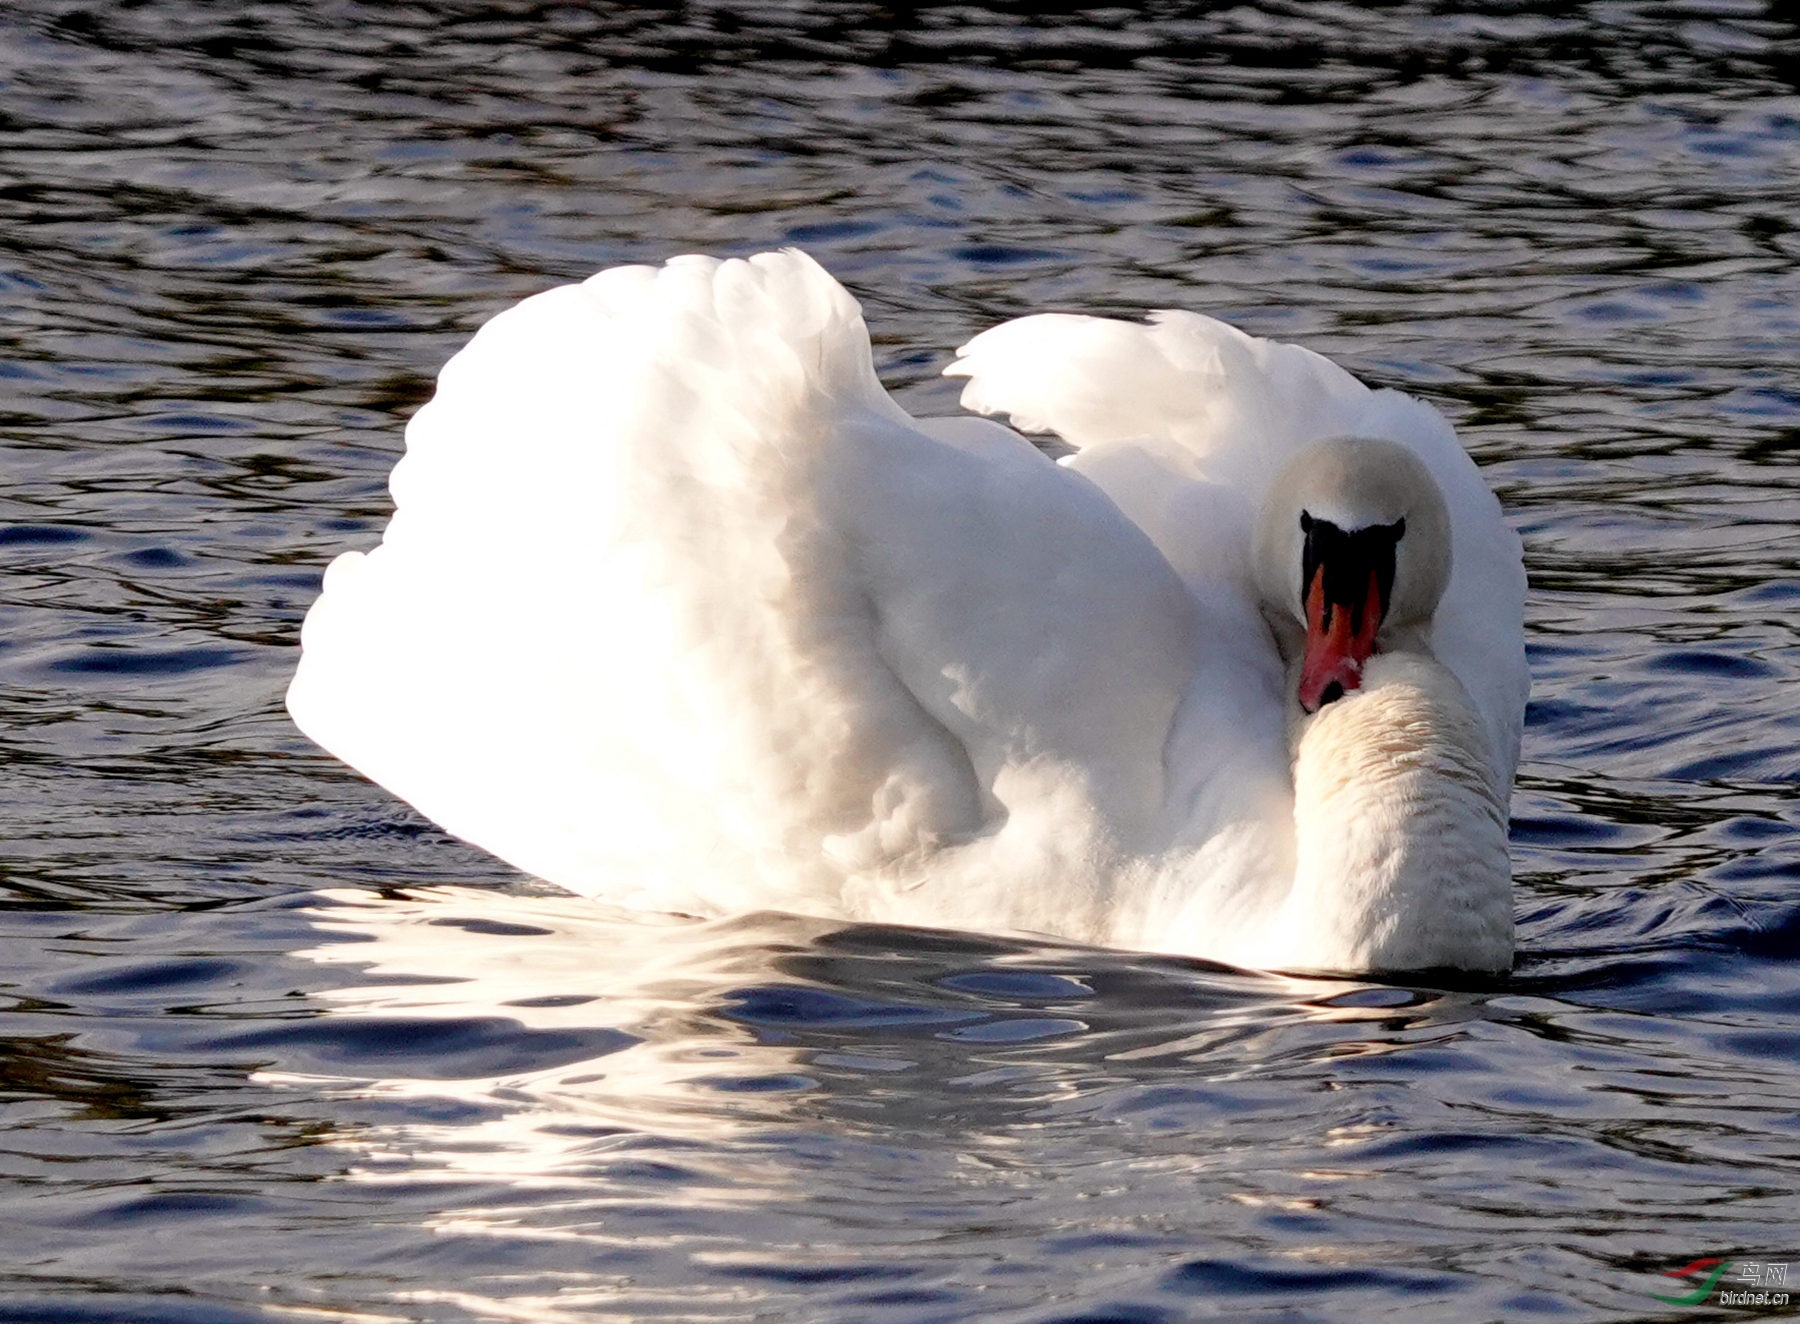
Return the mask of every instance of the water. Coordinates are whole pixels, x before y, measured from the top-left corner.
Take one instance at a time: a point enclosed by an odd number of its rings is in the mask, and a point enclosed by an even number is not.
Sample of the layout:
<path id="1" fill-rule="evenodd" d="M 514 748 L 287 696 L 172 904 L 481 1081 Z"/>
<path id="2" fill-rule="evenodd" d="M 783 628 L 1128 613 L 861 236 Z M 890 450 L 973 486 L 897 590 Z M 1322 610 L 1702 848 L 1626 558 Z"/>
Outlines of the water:
<path id="1" fill-rule="evenodd" d="M 1078 1320 L 1656 1317 L 1684 1284 L 1658 1274 L 1708 1256 L 1800 1262 L 1800 636 L 1800 94 L 1800 31 L 1754 3 L 1104 9 L 1053 24 L 1019 7 L 779 4 L 722 8 L 19 2 L 0 15 L 0 932 L 0 1316 L 36 1320 Z M 401 423 L 472 328 L 515 298 L 610 263 L 803 243 L 866 299 L 883 376 L 915 410 L 949 410 L 948 349 L 1017 312 L 1189 306 L 1310 345 L 1450 412 L 1526 538 L 1535 690 L 1514 820 L 1523 955 L 1511 980 L 1459 989 L 1269 979 L 1173 959 L 761 915 L 708 924 L 616 914 L 518 879 L 307 746 L 280 709 L 301 617 L 331 554 L 376 540 Z"/>

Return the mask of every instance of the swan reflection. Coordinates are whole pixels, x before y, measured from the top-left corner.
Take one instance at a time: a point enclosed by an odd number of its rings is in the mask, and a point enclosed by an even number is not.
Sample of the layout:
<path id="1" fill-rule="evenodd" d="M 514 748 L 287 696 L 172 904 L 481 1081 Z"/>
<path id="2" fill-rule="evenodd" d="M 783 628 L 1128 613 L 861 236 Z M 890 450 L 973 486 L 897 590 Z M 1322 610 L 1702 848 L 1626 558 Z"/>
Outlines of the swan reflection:
<path id="1" fill-rule="evenodd" d="M 576 1159 L 599 1143 L 650 1127 L 663 1136 L 715 1139 L 784 1115 L 799 1084 L 794 1049 L 762 1041 L 753 1028 L 719 1012 L 730 990 L 765 981 L 782 954 L 801 949 L 829 923 L 771 914 L 713 922 L 616 912 L 580 898 L 447 886 L 381 895 L 345 890 L 322 893 L 316 926 L 334 938 L 301 955 L 355 973 L 355 981 L 315 994 L 334 1015 L 415 1027 L 393 1031 L 399 1040 L 428 1033 L 436 1048 L 421 1062 L 404 1055 L 398 1074 L 354 1083 L 385 1097 L 418 1101 L 454 1099 L 477 1104 L 489 1115 L 474 1123 L 460 1111 L 442 1129 L 455 1146 L 441 1155 L 446 1168 L 528 1176 Z M 412 1161 L 425 1157 L 414 1147 L 438 1129 L 429 1119 L 406 1126 Z M 722 1091 L 734 1096 L 729 1112 L 715 1104 Z"/>
<path id="2" fill-rule="evenodd" d="M 413 1105 L 396 1135 L 345 1137 L 375 1154 L 522 1181 L 587 1165 L 649 1136 L 665 1141 L 746 1141 L 764 1131 L 825 1123 L 831 1130 L 944 1137 L 944 1108 L 967 1114 L 973 1101 L 989 1122 L 1079 1115 L 1135 1074 L 1177 1071 L 1188 1081 L 1265 1078 L 1298 1060 L 1383 1054 L 1483 1015 L 1480 999 L 1347 981 L 1273 976 L 1044 942 L 856 925 L 770 912 L 713 921 L 613 909 L 567 894 L 441 886 L 380 895 L 346 889 L 320 894 L 314 925 L 331 939 L 301 954 L 347 977 L 313 996 L 361 1047 L 334 1077 L 289 1064 L 265 1077 L 321 1083 Z"/>
<path id="3" fill-rule="evenodd" d="M 950 1244 L 998 1216 L 1023 1221 L 1048 1240 L 1115 1226 L 1123 1253 L 1163 1216 L 1216 1217 L 1219 1198 L 1289 1212 L 1380 1178 L 1358 1152 L 1385 1124 L 1354 1097 L 1388 1055 L 1455 1036 L 1499 999 L 1346 981 L 1287 978 L 1038 940 L 842 923 L 770 913 L 713 921 L 610 910 L 566 894 L 444 886 L 381 895 L 345 890 L 319 894 L 311 923 L 323 939 L 302 953 L 321 969 L 312 1018 L 295 1018 L 295 1048 L 260 1078 L 337 1099 L 326 1143 L 347 1158 L 339 1178 L 379 1189 L 385 1214 L 510 1266 L 491 1297 L 459 1296 L 460 1305 L 548 1323 L 628 1299 L 640 1315 L 652 1305 L 630 1281 L 709 1283 L 723 1305 L 787 1273 L 888 1274 L 932 1273 Z M 573 1244 L 621 1286 L 517 1296 L 518 1276 Z M 1300 1169 L 1272 1176 L 1265 1158 L 1302 1137 L 1315 1157 Z M 1016 1207 L 1042 1180 L 1050 1163 L 1062 1198 Z M 1307 1256 L 1335 1263 L 1341 1249 L 1321 1242 Z"/>

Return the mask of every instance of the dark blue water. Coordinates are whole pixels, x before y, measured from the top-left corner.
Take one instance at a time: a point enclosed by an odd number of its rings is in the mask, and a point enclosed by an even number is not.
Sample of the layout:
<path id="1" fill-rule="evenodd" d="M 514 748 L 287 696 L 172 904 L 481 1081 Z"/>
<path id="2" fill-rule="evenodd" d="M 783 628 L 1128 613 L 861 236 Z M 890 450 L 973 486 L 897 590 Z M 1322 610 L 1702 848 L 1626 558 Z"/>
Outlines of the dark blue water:
<path id="1" fill-rule="evenodd" d="M 1045 21 L 1022 6 L 614 6 L 21 1 L 0 14 L 0 1317 L 24 1320 L 613 1320 L 1054 1321 L 1705 1318 L 1662 1273 L 1703 1257 L 1800 1262 L 1800 31 L 1762 3 L 1146 6 Z M 280 708 L 301 618 L 330 556 L 378 537 L 402 425 L 447 355 L 500 306 L 606 264 L 802 243 L 865 298 L 884 378 L 918 411 L 953 406 L 938 369 L 969 334 L 1020 311 L 1191 307 L 1312 346 L 1450 412 L 1526 538 L 1535 690 L 1513 828 L 1523 955 L 1512 979 L 1461 989 L 1275 980 L 1170 959 L 764 915 L 713 923 L 619 915 L 516 878 L 307 745 Z"/>

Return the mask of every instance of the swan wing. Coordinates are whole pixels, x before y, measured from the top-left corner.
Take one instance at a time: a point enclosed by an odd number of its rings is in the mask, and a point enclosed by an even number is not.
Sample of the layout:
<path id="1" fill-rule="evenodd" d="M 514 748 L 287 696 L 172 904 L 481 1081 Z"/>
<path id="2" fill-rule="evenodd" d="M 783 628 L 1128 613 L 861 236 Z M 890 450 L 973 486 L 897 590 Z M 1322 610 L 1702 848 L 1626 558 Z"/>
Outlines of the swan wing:
<path id="1" fill-rule="evenodd" d="M 611 271 L 531 298 L 492 319 L 442 371 L 435 396 L 413 419 L 391 485 L 397 509 L 379 547 L 335 560 L 303 630 L 303 657 L 287 702 L 305 733 L 460 836 L 571 890 L 664 909 L 846 911 L 851 891 L 902 887 L 918 860 L 999 837 L 1049 778 L 1123 838 L 1153 832 L 1167 800 L 1164 746 L 1196 665 L 1196 620 L 1183 585 L 1155 546 L 1087 477 L 1052 463 L 1010 429 L 977 418 L 916 423 L 879 387 L 857 303 L 808 257 L 787 251 L 734 262 L 692 257 Z M 969 921 L 1078 931 L 1068 922 L 1029 923 L 1028 896 L 962 911 Z"/>
<path id="2" fill-rule="evenodd" d="M 1004 414 L 1025 431 L 1054 431 L 1077 450 L 1065 463 L 1092 478 L 1147 532 L 1202 603 L 1243 614 L 1257 599 L 1248 558 L 1255 518 L 1275 478 L 1292 455 L 1310 443 L 1336 436 L 1384 437 L 1406 446 L 1425 463 L 1442 490 L 1451 514 L 1453 569 L 1433 627 L 1433 649 L 1470 695 L 1491 744 L 1500 786 L 1510 786 L 1517 759 L 1529 680 L 1523 646 L 1524 575 L 1520 542 L 1447 420 L 1427 403 L 1391 389 L 1372 390 L 1325 358 L 1301 347 L 1256 338 L 1200 314 L 1165 310 L 1140 323 L 1062 314 L 1036 315 L 1004 324 L 973 338 L 946 372 L 968 377 L 962 404 L 982 414 Z"/>

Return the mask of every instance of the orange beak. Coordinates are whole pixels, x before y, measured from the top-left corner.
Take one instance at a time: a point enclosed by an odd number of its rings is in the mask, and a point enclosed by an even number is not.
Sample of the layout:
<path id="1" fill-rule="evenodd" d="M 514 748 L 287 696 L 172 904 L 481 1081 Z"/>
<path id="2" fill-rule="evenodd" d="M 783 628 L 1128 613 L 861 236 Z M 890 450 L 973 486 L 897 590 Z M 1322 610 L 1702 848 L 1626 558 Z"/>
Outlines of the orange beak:
<path id="1" fill-rule="evenodd" d="M 1383 605 L 1379 577 L 1372 569 L 1367 576 L 1364 600 L 1361 604 L 1337 603 L 1326 598 L 1324 572 L 1318 569 L 1313 575 L 1306 598 L 1307 629 L 1298 692 L 1299 703 L 1308 714 L 1360 687 L 1364 665 L 1375 650 L 1375 641 L 1382 621 Z"/>

